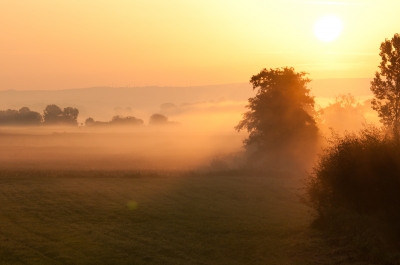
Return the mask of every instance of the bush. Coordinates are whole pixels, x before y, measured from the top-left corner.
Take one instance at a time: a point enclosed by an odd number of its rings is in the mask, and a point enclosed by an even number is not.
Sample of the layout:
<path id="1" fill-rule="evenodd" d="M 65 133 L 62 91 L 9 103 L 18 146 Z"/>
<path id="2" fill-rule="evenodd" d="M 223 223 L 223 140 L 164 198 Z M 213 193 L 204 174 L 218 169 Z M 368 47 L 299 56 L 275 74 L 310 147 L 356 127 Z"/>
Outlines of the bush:
<path id="1" fill-rule="evenodd" d="M 368 127 L 356 134 L 347 132 L 344 136 L 335 135 L 331 138 L 329 147 L 325 149 L 307 181 L 303 200 L 314 209 L 317 217 L 324 217 L 332 209 L 343 209 L 362 214 L 374 215 L 394 223 L 400 220 L 400 143 L 384 135 L 378 128 Z"/>
<path id="2" fill-rule="evenodd" d="M 305 192 L 302 198 L 315 211 L 314 227 L 323 229 L 330 238 L 330 242 L 340 245 L 348 250 L 353 250 L 358 253 L 361 259 L 380 264 L 400 264 L 400 210 L 400 142 L 386 135 L 378 129 L 373 127 L 366 127 L 357 134 L 353 133 L 347 133 L 342 136 L 335 133 L 329 141 L 329 145 L 320 156 L 320 158 L 306 182 Z"/>

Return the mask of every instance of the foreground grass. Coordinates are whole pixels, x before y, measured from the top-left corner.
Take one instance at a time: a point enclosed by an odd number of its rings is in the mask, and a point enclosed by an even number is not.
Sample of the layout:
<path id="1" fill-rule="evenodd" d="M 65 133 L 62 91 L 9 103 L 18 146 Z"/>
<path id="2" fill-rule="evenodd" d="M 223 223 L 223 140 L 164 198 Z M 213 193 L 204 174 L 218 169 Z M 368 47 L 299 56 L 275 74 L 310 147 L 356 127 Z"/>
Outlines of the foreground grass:
<path id="1" fill-rule="evenodd" d="M 315 231 L 309 229 L 310 218 L 307 207 L 301 204 L 298 198 L 299 180 L 287 173 L 274 172 L 254 174 L 235 172 L 215 174 L 183 173 L 137 173 L 129 171 L 0 171 L 0 264 L 355 264 L 350 253 L 342 249 L 334 249 Z"/>

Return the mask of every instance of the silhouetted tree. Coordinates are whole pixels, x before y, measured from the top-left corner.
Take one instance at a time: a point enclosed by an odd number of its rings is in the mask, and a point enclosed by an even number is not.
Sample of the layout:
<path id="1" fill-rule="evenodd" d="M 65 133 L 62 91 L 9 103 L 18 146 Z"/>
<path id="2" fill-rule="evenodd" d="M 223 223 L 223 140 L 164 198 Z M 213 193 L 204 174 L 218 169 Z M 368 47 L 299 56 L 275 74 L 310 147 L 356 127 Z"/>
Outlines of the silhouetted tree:
<path id="1" fill-rule="evenodd" d="M 149 122 L 150 125 L 156 125 L 167 124 L 168 122 L 168 118 L 165 116 L 161 114 L 156 113 L 156 114 L 151 115 Z"/>
<path id="2" fill-rule="evenodd" d="M 79 110 L 75 108 L 69 107 L 65 108 L 64 107 L 63 114 L 63 122 L 66 124 L 74 125 L 78 125 L 77 119 L 79 114 Z"/>
<path id="3" fill-rule="evenodd" d="M 163 103 L 162 105 L 161 103 L 161 107 L 160 105 L 161 110 L 169 110 L 177 108 L 177 106 L 175 104 L 171 103 Z"/>
<path id="4" fill-rule="evenodd" d="M 26 114 L 24 113 L 30 113 L 31 112 L 29 108 L 27 107 L 22 107 L 19 111 L 19 113 L 24 114 L 22 113 Z"/>
<path id="5" fill-rule="evenodd" d="M 314 100 L 310 93 L 307 85 L 311 80 L 305 76 L 308 74 L 304 72 L 296 73 L 293 68 L 285 67 L 286 68 L 269 69 L 271 70 L 263 69 L 256 75 L 252 76 L 250 82 L 257 91 L 256 96 L 248 100 L 249 104 L 245 107 L 250 110 L 243 114 L 243 118 L 235 128 L 238 131 L 245 129 L 249 132 L 249 137 L 243 141 L 247 150 L 252 151 L 254 157 L 260 157 L 267 155 L 276 157 L 280 154 L 284 156 L 294 157 L 303 155 L 301 153 L 306 146 L 304 143 L 312 143 L 317 139 L 318 131 L 313 115 L 315 114 L 314 105 Z"/>
<path id="6" fill-rule="evenodd" d="M 62 118 L 63 113 L 61 108 L 56 105 L 53 104 L 51 105 L 46 106 L 43 117 L 44 119 L 44 123 L 49 124 L 53 124 L 60 123 L 60 121 Z"/>
<path id="7" fill-rule="evenodd" d="M 126 126 L 135 125 L 133 126 L 141 125 L 145 122 L 141 119 L 136 118 L 132 116 L 127 116 L 125 117 L 118 115 L 112 117 L 111 121 L 107 122 L 96 121 L 92 118 L 90 118 L 90 117 L 85 120 L 85 125 L 88 126 L 100 126 L 121 125 Z"/>
<path id="8" fill-rule="evenodd" d="M 64 108 L 64 112 L 61 108 L 56 105 L 52 104 L 47 106 L 44 111 L 44 123 L 46 124 L 50 124 L 54 125 L 57 124 L 78 125 L 77 118 L 79 114 L 79 110 L 75 108 L 71 108 L 71 107 Z"/>
<path id="9" fill-rule="evenodd" d="M 95 122 L 93 118 L 90 117 L 86 119 L 85 122 L 85 126 L 93 126 L 91 125 L 95 124 Z"/>
<path id="10" fill-rule="evenodd" d="M 388 128 L 392 130 L 396 139 L 399 139 L 400 107 L 400 35 L 396 33 L 391 40 L 385 39 L 385 41 L 381 43 L 380 50 L 381 63 L 379 64 L 380 72 L 375 72 L 375 77 L 371 84 L 371 90 L 375 97 L 372 102 L 372 108 L 377 111 L 382 123 Z"/>
<path id="11" fill-rule="evenodd" d="M 0 125 L 23 125 L 21 126 L 28 125 L 40 125 L 42 120 L 42 116 L 37 112 L 31 111 L 28 107 L 24 107 L 19 110 L 19 111 L 10 109 L 5 111 L 0 111 Z"/>
<path id="12" fill-rule="evenodd" d="M 110 122 L 110 124 L 117 125 L 140 125 L 144 123 L 145 122 L 141 119 L 136 118 L 132 116 L 123 117 L 118 115 L 116 116 L 114 116 Z"/>
<path id="13" fill-rule="evenodd" d="M 18 123 L 24 125 L 40 125 L 42 121 L 42 116 L 40 113 L 33 111 L 31 111 L 28 107 L 24 107 L 20 109 L 18 114 L 17 117 Z"/>

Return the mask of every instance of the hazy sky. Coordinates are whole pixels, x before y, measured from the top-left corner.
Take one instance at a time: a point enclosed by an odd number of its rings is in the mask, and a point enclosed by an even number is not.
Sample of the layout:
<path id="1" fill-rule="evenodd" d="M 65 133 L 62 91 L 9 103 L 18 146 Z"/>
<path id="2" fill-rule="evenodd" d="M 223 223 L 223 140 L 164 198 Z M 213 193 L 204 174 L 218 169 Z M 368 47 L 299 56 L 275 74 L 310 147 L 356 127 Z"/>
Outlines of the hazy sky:
<path id="1" fill-rule="evenodd" d="M 98 86 L 143 86 L 148 85 L 173 86 L 200 85 L 245 82 L 264 67 L 269 68 L 292 66 L 297 70 L 310 72 L 310 78 L 372 77 L 380 60 L 378 55 L 381 42 L 399 32 L 400 18 L 398 14 L 400 4 L 399 0 L 362 0 L 340 1 L 267 0 L 69 0 L 0 0 L 0 90 L 11 89 L 56 89 Z M 317 20 L 328 15 L 334 15 L 342 21 L 343 31 L 337 39 L 328 43 L 321 42 L 314 34 L 314 27 Z"/>

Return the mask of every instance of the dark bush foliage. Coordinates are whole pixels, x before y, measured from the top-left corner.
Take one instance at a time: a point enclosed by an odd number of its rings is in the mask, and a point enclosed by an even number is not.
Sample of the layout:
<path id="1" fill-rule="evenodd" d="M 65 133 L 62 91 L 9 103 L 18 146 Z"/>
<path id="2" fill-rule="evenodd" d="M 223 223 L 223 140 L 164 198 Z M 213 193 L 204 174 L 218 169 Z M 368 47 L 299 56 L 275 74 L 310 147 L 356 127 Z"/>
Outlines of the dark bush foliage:
<path id="1" fill-rule="evenodd" d="M 400 219 L 400 143 L 392 138 L 385 136 L 378 128 L 368 127 L 356 134 L 334 135 L 330 140 L 330 146 L 325 149 L 314 169 L 307 181 L 306 192 L 303 198 L 315 211 L 318 217 L 324 217 L 333 209 L 342 209 L 361 214 L 373 215 L 396 224 Z"/>

